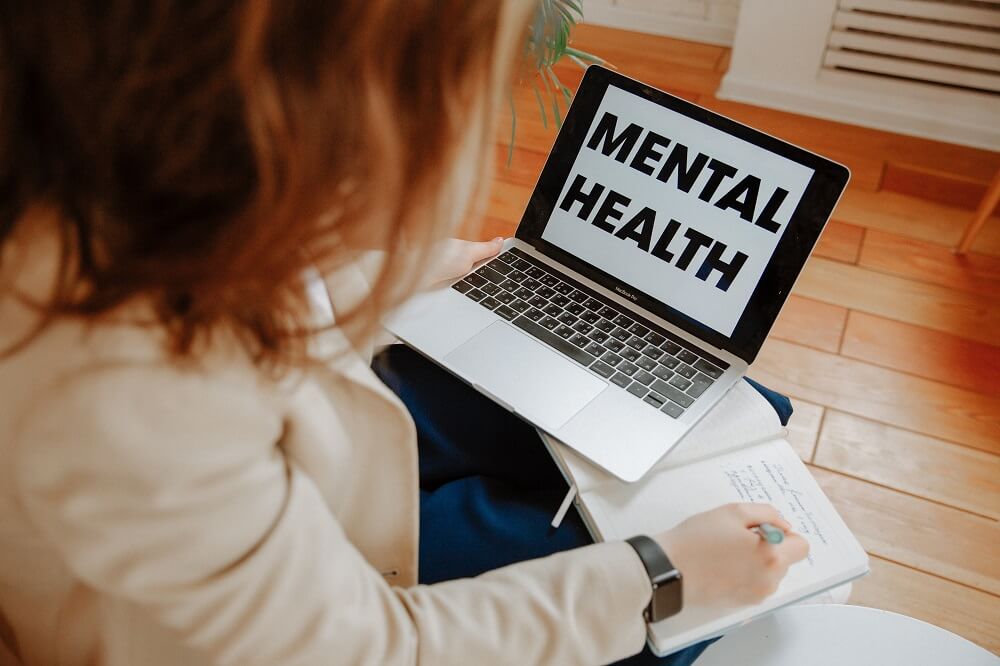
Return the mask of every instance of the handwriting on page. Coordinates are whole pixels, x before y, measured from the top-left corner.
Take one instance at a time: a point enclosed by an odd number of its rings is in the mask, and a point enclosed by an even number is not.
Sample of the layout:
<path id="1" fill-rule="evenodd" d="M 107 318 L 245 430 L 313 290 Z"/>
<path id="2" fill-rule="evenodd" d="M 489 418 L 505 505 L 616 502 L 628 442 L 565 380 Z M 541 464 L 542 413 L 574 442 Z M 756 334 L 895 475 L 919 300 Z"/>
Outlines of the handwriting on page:
<path id="1" fill-rule="evenodd" d="M 794 530 L 808 539 L 814 548 L 818 545 L 829 546 L 828 540 L 815 513 L 809 505 L 808 494 L 794 487 L 782 463 L 773 461 L 759 460 L 754 462 L 725 465 L 724 472 L 731 486 L 739 496 L 741 501 L 772 504 L 778 510 L 782 517 L 792 525 Z M 808 559 L 810 564 L 814 563 L 812 551 Z"/>

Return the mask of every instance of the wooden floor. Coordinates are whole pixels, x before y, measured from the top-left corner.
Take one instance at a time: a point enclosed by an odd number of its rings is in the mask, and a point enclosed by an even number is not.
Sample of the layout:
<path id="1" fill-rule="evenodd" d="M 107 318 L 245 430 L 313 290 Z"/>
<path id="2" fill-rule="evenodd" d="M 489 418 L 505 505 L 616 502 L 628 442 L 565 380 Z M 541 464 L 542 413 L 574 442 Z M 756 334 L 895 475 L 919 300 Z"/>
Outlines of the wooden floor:
<path id="1" fill-rule="evenodd" d="M 729 61 L 726 48 L 589 26 L 578 27 L 574 45 L 603 57 L 625 73 L 847 164 L 853 171 L 851 184 L 751 371 L 751 376 L 792 397 L 796 408 L 791 427 L 795 446 L 871 556 L 872 575 L 855 584 L 852 602 L 899 612 L 945 627 L 1000 654 L 1000 219 L 991 219 L 968 257 L 959 259 L 951 252 L 985 187 L 1000 165 L 1000 154 L 723 101 L 713 96 Z M 475 233 L 482 238 L 512 234 L 556 133 L 542 125 L 534 95 L 525 88 L 516 95 L 519 113 L 514 161 L 506 167 L 511 122 L 506 114 L 497 133 L 496 174 L 485 222 Z M 582 71 L 569 63 L 556 69 L 569 88 L 577 87 Z"/>

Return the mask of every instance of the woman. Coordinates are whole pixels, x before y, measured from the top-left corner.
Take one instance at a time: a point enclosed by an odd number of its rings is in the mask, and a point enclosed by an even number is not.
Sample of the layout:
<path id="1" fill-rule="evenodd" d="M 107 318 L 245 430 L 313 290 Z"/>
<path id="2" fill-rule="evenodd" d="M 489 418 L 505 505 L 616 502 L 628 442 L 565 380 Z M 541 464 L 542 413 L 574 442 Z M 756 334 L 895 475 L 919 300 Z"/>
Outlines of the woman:
<path id="1" fill-rule="evenodd" d="M 11 658 L 26 664 L 210 664 L 604 663 L 640 652 L 651 586 L 640 558 L 626 542 L 589 545 L 577 521 L 554 535 L 531 532 L 518 522 L 559 489 L 529 428 L 505 419 L 402 350 L 380 357 L 378 369 L 405 397 L 422 422 L 419 467 L 414 424 L 399 398 L 374 376 L 367 362 L 379 315 L 421 286 L 457 277 L 500 244 L 438 243 L 465 217 L 485 176 L 495 108 L 506 92 L 534 5 L 527 0 L 346 0 L 336 3 L 202 1 L 31 3 L 0 2 L 0 398 L 0 644 Z M 744 504 L 708 512 L 653 538 L 684 574 L 685 604 L 747 602 L 765 596 L 806 548 L 794 534 L 780 548 L 763 547 L 747 527 L 766 520 L 787 527 L 770 507 Z M 510 546 L 498 549 L 447 530 L 475 518 L 477 504 L 445 501 L 462 475 L 476 481 L 499 527 L 482 536 Z M 418 586 L 573 547 L 581 547 L 450 582 Z M 477 410 L 478 423 L 457 418 L 454 409 Z M 423 520 L 418 579 L 418 511 L 423 500 Z M 689 663 L 700 647 L 673 659 Z M 442 408 L 442 391 L 456 401 Z"/>

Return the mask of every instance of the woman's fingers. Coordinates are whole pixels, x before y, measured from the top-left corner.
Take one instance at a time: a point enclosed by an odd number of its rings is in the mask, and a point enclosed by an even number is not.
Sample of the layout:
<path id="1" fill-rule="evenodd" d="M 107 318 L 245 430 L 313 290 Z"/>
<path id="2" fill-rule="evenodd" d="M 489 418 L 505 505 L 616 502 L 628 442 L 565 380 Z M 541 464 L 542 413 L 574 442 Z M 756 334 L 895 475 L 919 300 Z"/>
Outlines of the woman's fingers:
<path id="1" fill-rule="evenodd" d="M 775 547 L 780 549 L 781 555 L 789 565 L 805 558 L 809 552 L 809 543 L 802 535 L 794 534 L 787 534 L 783 542 Z"/>
<path id="2" fill-rule="evenodd" d="M 757 526 L 765 522 L 773 524 L 782 528 L 788 531 L 790 527 L 787 522 L 783 520 L 777 510 L 772 506 L 768 504 L 754 503 L 742 503 L 735 506 L 738 508 L 738 514 L 740 518 L 748 528 Z"/>
<path id="3" fill-rule="evenodd" d="M 480 242 L 469 242 L 467 249 L 468 264 L 470 268 L 477 263 L 498 254 L 503 244 L 503 237 L 498 237 L 492 240 Z"/>

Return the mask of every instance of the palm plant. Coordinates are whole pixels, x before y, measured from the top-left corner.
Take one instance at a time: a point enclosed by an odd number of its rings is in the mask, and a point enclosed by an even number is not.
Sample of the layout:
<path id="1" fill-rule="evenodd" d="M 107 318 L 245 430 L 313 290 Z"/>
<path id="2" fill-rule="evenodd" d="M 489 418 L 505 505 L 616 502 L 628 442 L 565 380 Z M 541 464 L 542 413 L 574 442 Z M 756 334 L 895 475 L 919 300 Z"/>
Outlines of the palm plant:
<path id="1" fill-rule="evenodd" d="M 567 108 L 572 100 L 572 91 L 560 81 L 552 66 L 566 57 L 584 69 L 591 63 L 605 63 L 597 56 L 572 48 L 569 44 L 570 31 L 583 17 L 582 0 L 540 0 L 538 8 L 529 29 L 529 38 L 526 47 L 526 60 L 530 65 L 530 84 L 539 107 L 543 126 L 547 128 L 549 123 L 547 108 L 551 110 L 552 117 L 557 128 L 561 126 L 562 120 L 560 97 Z M 517 128 L 517 111 L 512 93 L 510 97 L 511 119 L 511 136 L 508 153 L 508 166 L 512 160 Z"/>

